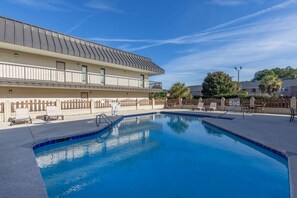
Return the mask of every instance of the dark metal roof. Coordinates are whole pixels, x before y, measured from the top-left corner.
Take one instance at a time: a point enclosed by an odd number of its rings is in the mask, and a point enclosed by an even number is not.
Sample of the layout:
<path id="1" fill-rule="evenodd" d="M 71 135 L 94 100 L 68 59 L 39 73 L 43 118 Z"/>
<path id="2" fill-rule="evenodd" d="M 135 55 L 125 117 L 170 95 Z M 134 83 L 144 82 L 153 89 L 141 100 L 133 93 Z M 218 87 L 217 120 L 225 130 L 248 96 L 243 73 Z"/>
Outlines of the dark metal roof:
<path id="1" fill-rule="evenodd" d="M 84 58 L 110 63 L 141 69 L 158 73 L 164 73 L 164 70 L 153 62 L 148 58 L 127 52 L 88 41 L 74 37 L 35 26 L 0 16 L 0 42 L 4 42 L 17 45 L 29 47 L 37 49 L 49 51 Z"/>

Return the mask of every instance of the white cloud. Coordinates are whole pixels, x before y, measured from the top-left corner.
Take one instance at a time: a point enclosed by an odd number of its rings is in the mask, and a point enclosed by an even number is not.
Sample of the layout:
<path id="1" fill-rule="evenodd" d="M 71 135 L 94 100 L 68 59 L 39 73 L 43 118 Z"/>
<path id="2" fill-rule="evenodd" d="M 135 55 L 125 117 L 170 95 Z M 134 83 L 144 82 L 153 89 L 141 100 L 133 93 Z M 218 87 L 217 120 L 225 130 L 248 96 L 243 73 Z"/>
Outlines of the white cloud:
<path id="1" fill-rule="evenodd" d="M 296 66 L 297 60 L 297 37 L 294 35 L 297 35 L 297 14 L 290 14 L 289 16 L 277 17 L 264 20 L 246 27 L 228 31 L 221 33 L 216 33 L 205 39 L 214 44 L 218 41 L 210 39 L 225 39 L 231 41 L 225 44 L 219 45 L 208 50 L 190 53 L 188 55 L 182 56 L 173 60 L 164 66 L 166 74 L 160 77 L 156 76 L 153 80 L 160 80 L 166 83 L 163 85 L 167 88 L 177 79 L 189 85 L 201 83 L 207 72 L 216 71 L 220 70 L 228 73 L 236 78 L 236 71 L 234 70 L 234 66 L 243 66 L 243 69 L 241 73 L 241 80 L 250 80 L 252 77 L 255 71 L 266 68 L 286 66 Z M 232 41 L 235 38 L 239 40 Z"/>
<path id="2" fill-rule="evenodd" d="M 90 8 L 100 10 L 114 12 L 121 13 L 125 13 L 122 10 L 118 9 L 114 3 L 104 1 L 100 0 L 92 0 L 85 4 L 85 6 Z"/>
<path id="3" fill-rule="evenodd" d="M 250 3 L 260 3 L 264 1 L 262 0 L 211 0 L 207 2 L 210 4 L 212 4 L 222 6 L 237 6 Z"/>
<path id="4" fill-rule="evenodd" d="M 94 16 L 93 15 L 89 15 L 87 16 L 80 21 L 72 27 L 67 31 L 66 30 L 66 34 L 68 34 L 72 32 L 78 28 L 90 18 Z"/>
<path id="5" fill-rule="evenodd" d="M 74 10 L 72 9 L 79 10 L 83 10 L 83 9 L 63 0 L 5 0 L 11 3 L 17 4 L 17 5 L 33 7 L 33 8 L 51 11 L 61 11 Z"/>
<path id="6" fill-rule="evenodd" d="M 134 39 L 112 38 L 99 38 L 101 37 L 87 38 L 95 41 L 112 42 L 116 42 L 135 43 L 148 43 L 147 45 L 143 45 L 125 49 L 132 52 L 159 46 L 169 44 L 190 44 L 204 42 L 209 42 L 209 40 L 217 39 L 217 42 L 219 38 L 213 38 L 214 33 L 223 32 L 236 28 L 243 28 L 240 26 L 233 27 L 226 29 L 232 25 L 237 25 L 254 18 L 276 11 L 286 8 L 297 3 L 297 0 L 288 0 L 270 7 L 248 15 L 240 17 L 222 24 L 217 25 L 213 27 L 207 29 L 199 33 L 188 35 L 177 37 L 177 38 L 161 40 L 149 39 Z M 221 37 L 222 35 L 215 34 L 215 37 Z M 253 24 L 243 25 L 244 26 L 249 26 Z"/>
<path id="7" fill-rule="evenodd" d="M 208 2 L 211 4 L 219 5 L 228 6 L 234 6 L 241 5 L 246 3 L 246 1 L 242 0 L 212 0 Z"/>
<path id="8" fill-rule="evenodd" d="M 15 1 L 10 1 L 16 4 L 25 5 L 27 6 L 39 8 L 51 10 L 55 10 L 59 9 L 55 4 L 54 2 L 48 1 L 44 0 L 46 1 L 30 0 L 13 0 Z"/>

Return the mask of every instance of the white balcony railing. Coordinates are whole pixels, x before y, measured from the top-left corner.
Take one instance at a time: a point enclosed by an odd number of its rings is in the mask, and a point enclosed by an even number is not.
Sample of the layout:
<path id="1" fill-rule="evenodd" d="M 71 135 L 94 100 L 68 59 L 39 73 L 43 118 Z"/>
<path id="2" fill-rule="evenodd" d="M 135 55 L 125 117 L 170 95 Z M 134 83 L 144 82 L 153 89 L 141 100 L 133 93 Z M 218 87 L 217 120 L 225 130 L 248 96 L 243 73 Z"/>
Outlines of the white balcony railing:
<path id="1" fill-rule="evenodd" d="M 107 75 L 103 75 L 91 73 L 85 73 L 73 71 L 61 71 L 54 69 L 42 68 L 38 67 L 28 66 L 13 64 L 0 63 L 0 79 L 18 80 L 27 81 L 50 82 L 70 84 L 95 85 L 108 86 L 131 87 L 153 89 L 162 89 L 162 84 L 159 82 L 154 82 L 146 80 L 141 80 L 136 78 L 132 78 L 121 76 Z"/>

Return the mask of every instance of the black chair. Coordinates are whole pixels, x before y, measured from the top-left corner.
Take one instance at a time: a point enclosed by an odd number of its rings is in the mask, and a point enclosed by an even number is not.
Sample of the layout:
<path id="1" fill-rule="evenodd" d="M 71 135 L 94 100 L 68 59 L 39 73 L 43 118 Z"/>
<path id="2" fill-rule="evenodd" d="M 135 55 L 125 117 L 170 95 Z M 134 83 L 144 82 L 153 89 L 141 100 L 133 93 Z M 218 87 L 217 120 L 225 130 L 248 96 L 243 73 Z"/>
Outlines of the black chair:
<path id="1" fill-rule="evenodd" d="M 294 121 L 295 113 L 295 109 L 291 107 L 290 108 L 291 115 L 290 118 L 290 122 L 293 122 Z"/>

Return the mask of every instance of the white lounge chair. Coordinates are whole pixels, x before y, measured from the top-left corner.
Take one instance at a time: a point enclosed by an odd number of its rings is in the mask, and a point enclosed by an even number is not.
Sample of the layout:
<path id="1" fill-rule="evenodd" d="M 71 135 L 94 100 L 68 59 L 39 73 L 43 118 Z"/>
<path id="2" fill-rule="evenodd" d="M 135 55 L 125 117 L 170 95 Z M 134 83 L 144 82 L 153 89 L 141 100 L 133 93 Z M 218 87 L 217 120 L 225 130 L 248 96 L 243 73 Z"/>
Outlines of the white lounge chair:
<path id="1" fill-rule="evenodd" d="M 17 108 L 15 112 L 16 113 L 16 117 L 15 118 L 11 118 L 9 119 L 11 127 L 14 124 L 22 122 L 29 123 L 31 124 L 32 122 L 32 120 L 30 116 L 29 117 L 29 112 L 28 108 Z"/>
<path id="2" fill-rule="evenodd" d="M 193 108 L 193 110 L 198 109 L 200 111 L 204 110 L 205 111 L 204 103 L 203 102 L 199 102 L 197 106 Z"/>
<path id="3" fill-rule="evenodd" d="M 212 102 L 211 104 L 210 102 L 210 105 L 208 109 L 209 110 L 216 111 L 217 109 L 217 103 L 216 102 Z"/>
<path id="4" fill-rule="evenodd" d="M 47 106 L 46 109 L 46 115 L 44 116 L 44 120 L 48 121 L 49 120 L 52 118 L 54 118 L 58 119 L 60 116 L 63 121 L 64 119 L 64 115 L 62 115 L 58 107 L 56 106 Z"/>

